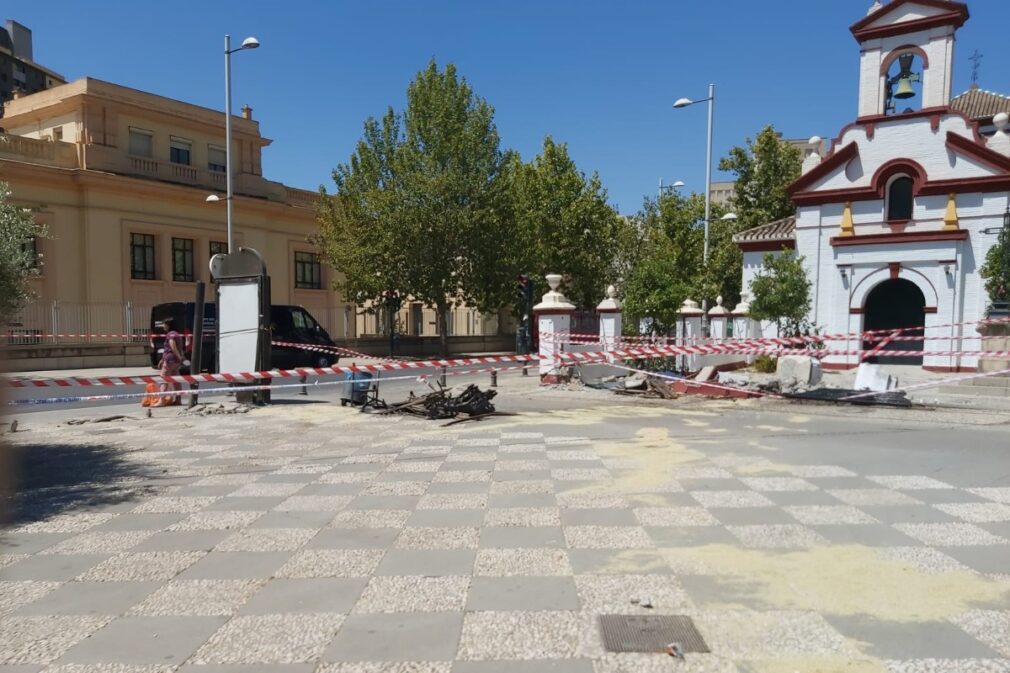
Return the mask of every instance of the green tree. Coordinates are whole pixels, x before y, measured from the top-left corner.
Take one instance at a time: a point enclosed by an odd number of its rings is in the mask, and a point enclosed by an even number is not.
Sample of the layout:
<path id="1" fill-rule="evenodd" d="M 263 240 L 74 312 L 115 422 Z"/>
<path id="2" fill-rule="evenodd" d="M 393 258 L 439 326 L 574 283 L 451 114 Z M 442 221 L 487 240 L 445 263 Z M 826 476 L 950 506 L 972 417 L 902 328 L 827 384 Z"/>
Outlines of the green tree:
<path id="1" fill-rule="evenodd" d="M 733 147 L 728 156 L 720 160 L 718 169 L 733 173 L 736 177 L 731 207 L 738 217 L 736 223 L 738 231 L 764 224 L 793 215 L 795 207 L 786 191 L 790 184 L 800 176 L 802 157 L 799 149 L 781 139 L 772 125 L 767 125 L 754 140 L 747 138 L 745 147 Z"/>
<path id="2" fill-rule="evenodd" d="M 339 165 L 332 173 L 336 189 L 332 199 L 323 189 L 319 214 L 320 232 L 317 240 L 331 265 L 343 274 L 335 285 L 356 303 L 380 302 L 385 291 L 393 290 L 436 309 L 442 353 L 447 353 L 447 318 L 451 307 L 466 303 L 484 311 L 495 310 L 511 299 L 511 240 L 515 233 L 508 206 L 508 193 L 502 170 L 506 159 L 493 118 L 493 108 L 471 88 L 450 63 L 441 71 L 433 59 L 408 87 L 406 108 L 399 115 L 390 107 L 380 121 L 370 117 L 365 123 L 364 133 L 348 163 Z"/>
<path id="3" fill-rule="evenodd" d="M 602 299 L 606 285 L 617 280 L 620 270 L 616 260 L 621 256 L 617 253 L 630 234 L 627 224 L 607 202 L 607 194 L 596 172 L 588 177 L 580 171 L 570 156 L 566 145 L 546 136 L 540 154 L 527 164 L 514 155 L 509 165 L 511 205 L 516 227 L 515 243 L 521 266 L 535 277 L 538 289 L 546 289 L 544 274 L 553 272 L 565 274 L 564 290 L 568 298 L 581 308 L 592 308 Z"/>
<path id="4" fill-rule="evenodd" d="M 733 270 L 723 261 L 733 250 L 722 242 L 724 238 L 732 235 L 727 224 L 719 220 L 724 211 L 716 204 L 713 208 L 713 222 L 710 228 L 710 243 L 717 243 L 710 248 L 710 258 L 707 267 L 703 262 L 704 220 L 704 197 L 699 194 L 684 195 L 670 192 L 657 200 L 647 199 L 635 220 L 643 235 L 640 255 L 636 258 L 623 287 L 625 313 L 629 316 L 628 325 L 634 329 L 643 318 L 649 319 L 655 334 L 668 334 L 675 326 L 684 299 L 692 298 L 698 301 L 720 295 L 730 299 L 734 287 L 739 288 L 739 270 Z"/>
<path id="5" fill-rule="evenodd" d="M 988 250 L 983 264 L 980 273 L 985 280 L 985 287 L 991 301 L 996 302 L 1005 302 L 1010 301 L 1010 227 L 1004 226 L 1001 230 L 996 244 Z"/>
<path id="6" fill-rule="evenodd" d="M 35 223 L 31 209 L 16 205 L 11 201 L 12 193 L 7 183 L 0 181 L 0 325 L 7 324 L 14 316 L 32 297 L 30 279 L 38 275 L 37 262 L 31 244 L 33 237 L 45 235 L 45 230 Z"/>
<path id="7" fill-rule="evenodd" d="M 803 266 L 804 257 L 797 257 L 793 251 L 787 251 L 780 254 L 769 253 L 764 256 L 761 269 L 751 284 L 750 316 L 756 320 L 774 320 L 780 336 L 797 336 L 808 330 L 807 316 L 810 310 L 811 301 L 810 294 L 811 283 Z"/>

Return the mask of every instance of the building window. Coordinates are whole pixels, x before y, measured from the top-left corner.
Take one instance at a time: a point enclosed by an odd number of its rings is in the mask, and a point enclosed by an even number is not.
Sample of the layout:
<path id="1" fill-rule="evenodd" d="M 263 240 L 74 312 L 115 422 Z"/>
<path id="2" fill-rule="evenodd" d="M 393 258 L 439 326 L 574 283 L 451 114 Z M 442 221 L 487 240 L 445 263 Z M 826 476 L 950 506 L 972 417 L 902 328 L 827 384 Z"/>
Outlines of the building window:
<path id="1" fill-rule="evenodd" d="M 32 236 L 22 244 L 22 252 L 26 255 L 29 267 L 33 269 L 39 269 L 40 265 L 40 257 L 38 247 L 38 237 Z"/>
<path id="2" fill-rule="evenodd" d="M 226 172 L 227 157 L 225 148 L 212 145 L 208 145 L 208 170 L 214 172 Z"/>
<path id="3" fill-rule="evenodd" d="M 191 141 L 173 136 L 170 139 L 170 162 L 178 164 L 187 165 L 191 165 L 191 151 L 192 145 Z"/>
<path id="4" fill-rule="evenodd" d="M 153 154 L 153 136 L 152 132 L 142 129 L 129 127 L 129 146 L 128 151 L 130 155 L 141 157 L 151 158 Z"/>
<path id="5" fill-rule="evenodd" d="M 130 239 L 131 267 L 131 278 L 135 279 L 156 280 L 155 269 L 155 236 L 148 234 L 137 234 L 133 233 Z"/>
<path id="6" fill-rule="evenodd" d="M 209 241 L 209 256 L 212 257 L 218 254 L 227 254 L 227 243 L 219 241 Z"/>
<path id="7" fill-rule="evenodd" d="M 194 243 L 193 239 L 172 238 L 173 274 L 173 280 L 179 282 L 192 282 L 195 280 L 194 275 Z"/>
<path id="8" fill-rule="evenodd" d="M 887 221 L 891 222 L 898 221 L 908 221 L 912 219 L 913 207 L 913 181 L 910 177 L 902 175 L 895 178 L 890 182 L 887 192 Z"/>
<path id="9" fill-rule="evenodd" d="M 322 289 L 322 276 L 320 256 L 316 253 L 304 252 L 294 252 L 295 270 L 295 287 L 301 289 Z"/>
<path id="10" fill-rule="evenodd" d="M 63 141 L 63 126 L 59 126 L 53 128 L 52 132 L 53 140 L 56 141 Z"/>

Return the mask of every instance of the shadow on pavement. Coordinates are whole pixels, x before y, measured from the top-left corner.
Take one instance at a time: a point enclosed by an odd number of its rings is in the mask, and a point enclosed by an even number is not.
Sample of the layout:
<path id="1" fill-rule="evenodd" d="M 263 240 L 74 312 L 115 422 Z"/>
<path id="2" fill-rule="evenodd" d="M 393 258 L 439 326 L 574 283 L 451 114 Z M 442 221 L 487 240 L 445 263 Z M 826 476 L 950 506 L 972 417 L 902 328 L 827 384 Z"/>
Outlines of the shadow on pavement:
<path id="1" fill-rule="evenodd" d="M 26 444 L 0 445 L 0 449 L 6 454 L 5 467 L 9 467 L 11 478 L 7 486 L 8 492 L 0 492 L 0 526 L 17 525 L 44 520 L 72 508 L 77 509 L 110 505 L 136 499 L 152 488 L 149 481 L 155 474 L 150 466 L 130 460 L 121 448 L 97 444 Z"/>

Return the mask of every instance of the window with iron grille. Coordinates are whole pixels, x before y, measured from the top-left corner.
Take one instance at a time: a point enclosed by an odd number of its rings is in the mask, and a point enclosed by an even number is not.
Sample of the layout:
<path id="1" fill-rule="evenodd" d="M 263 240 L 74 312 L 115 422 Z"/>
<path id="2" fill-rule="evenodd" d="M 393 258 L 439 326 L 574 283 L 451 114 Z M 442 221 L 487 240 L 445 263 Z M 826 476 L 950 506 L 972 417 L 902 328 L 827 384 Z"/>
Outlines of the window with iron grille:
<path id="1" fill-rule="evenodd" d="M 130 239 L 131 269 L 131 278 L 135 279 L 156 280 L 155 260 L 155 235 L 133 233 Z"/>
<path id="2" fill-rule="evenodd" d="M 179 282 L 192 282 L 195 280 L 194 273 L 194 243 L 193 239 L 172 238 L 172 245 L 173 267 L 173 280 Z"/>
<path id="3" fill-rule="evenodd" d="M 22 244 L 22 251 L 26 254 L 30 268 L 37 269 L 40 267 L 40 259 L 38 247 L 38 241 L 37 237 L 33 236 Z"/>
<path id="4" fill-rule="evenodd" d="M 303 252 L 294 252 L 295 270 L 295 287 L 302 289 L 322 289 L 322 274 L 320 257 L 317 253 Z"/>
<path id="5" fill-rule="evenodd" d="M 209 241 L 209 256 L 212 257 L 217 254 L 227 254 L 227 243 L 219 241 Z"/>

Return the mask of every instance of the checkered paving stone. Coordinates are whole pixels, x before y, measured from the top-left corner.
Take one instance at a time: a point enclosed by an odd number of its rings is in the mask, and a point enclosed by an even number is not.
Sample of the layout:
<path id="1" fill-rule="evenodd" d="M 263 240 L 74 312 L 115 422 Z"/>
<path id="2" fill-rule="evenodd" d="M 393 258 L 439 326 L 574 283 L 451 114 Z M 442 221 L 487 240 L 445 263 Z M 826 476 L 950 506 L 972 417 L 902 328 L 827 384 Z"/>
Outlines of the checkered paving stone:
<path id="1" fill-rule="evenodd" d="M 763 585 L 747 568 L 724 564 L 714 551 L 737 549 L 765 557 L 802 555 L 840 540 L 884 536 L 866 551 L 891 571 L 1005 588 L 1010 602 L 1010 570 L 1000 571 L 999 551 L 1009 552 L 1010 485 L 944 477 L 942 472 L 888 475 L 880 462 L 868 475 L 845 457 L 806 458 L 807 464 L 788 464 L 788 458 L 717 442 L 696 443 L 698 457 L 658 467 L 644 454 L 621 455 L 613 438 L 600 443 L 544 421 L 543 432 L 466 428 L 449 432 L 422 423 L 357 416 L 345 433 L 308 426 L 297 443 L 288 431 L 268 429 L 251 443 L 228 444 L 250 418 L 216 418 L 181 448 L 156 432 L 117 435 L 117 441 L 149 447 L 124 454 L 164 470 L 156 490 L 137 478 L 133 500 L 111 506 L 67 510 L 1 531 L 0 576 L 0 665 L 47 673 L 166 673 L 270 670 L 327 673 L 491 673 L 503 670 L 614 673 L 671 671 L 668 656 L 604 652 L 597 622 L 598 615 L 691 615 L 712 650 L 674 665 L 692 673 L 737 673 L 744 670 L 831 670 L 873 658 L 814 610 L 772 610 L 759 599 Z M 965 605 L 942 622 L 978 645 L 971 657 L 872 660 L 874 673 L 1010 673 L 1010 611 L 995 599 Z M 131 661 L 129 643 L 105 649 L 93 664 L 79 651 L 99 633 L 135 633 L 129 620 L 207 620 L 178 641 L 179 661 Z M 87 585 L 109 587 L 108 614 L 67 613 L 65 596 Z M 152 642 L 176 648 L 169 630 Z"/>

